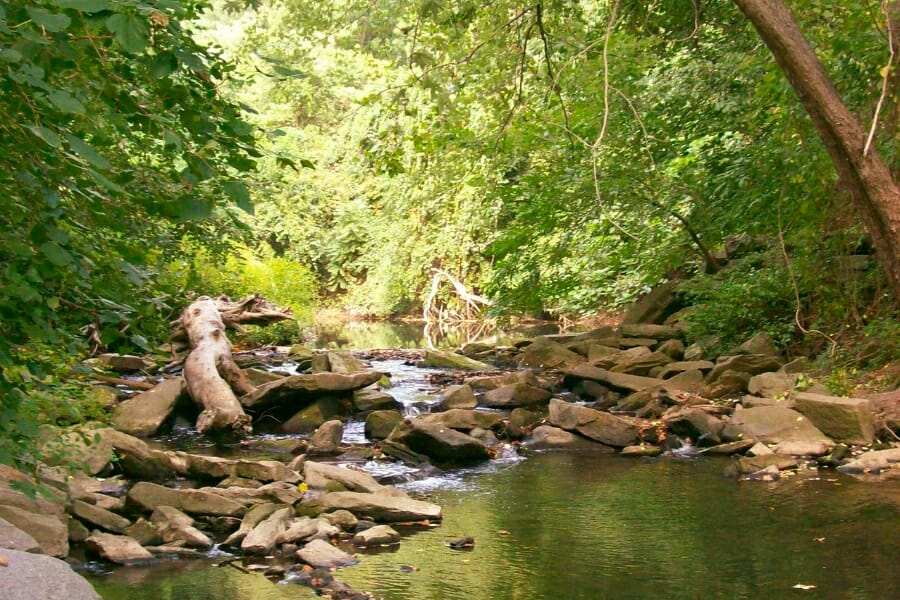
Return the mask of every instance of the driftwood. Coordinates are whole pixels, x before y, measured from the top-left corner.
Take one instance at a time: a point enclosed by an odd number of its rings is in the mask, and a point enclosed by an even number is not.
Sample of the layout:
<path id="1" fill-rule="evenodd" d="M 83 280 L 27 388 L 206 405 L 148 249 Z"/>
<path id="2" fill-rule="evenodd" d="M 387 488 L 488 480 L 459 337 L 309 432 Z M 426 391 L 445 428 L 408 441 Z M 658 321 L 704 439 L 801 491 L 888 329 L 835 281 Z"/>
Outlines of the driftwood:
<path id="1" fill-rule="evenodd" d="M 431 268 L 433 273 L 430 292 L 423 305 L 423 315 L 426 321 L 472 321 L 478 319 L 483 307 L 492 305 L 492 302 L 488 299 L 468 291 L 465 285 L 445 271 L 437 268 Z M 451 310 L 447 307 L 440 307 L 436 301 L 442 279 L 449 281 L 462 305 L 462 310 Z"/>
<path id="2" fill-rule="evenodd" d="M 228 433 L 241 438 L 252 431 L 250 416 L 246 414 L 237 397 L 252 392 L 254 387 L 234 361 L 231 354 L 231 345 L 225 333 L 226 327 L 241 329 L 242 324 L 265 324 L 293 318 L 289 310 L 279 309 L 257 294 L 236 303 L 225 297 L 214 299 L 204 296 L 199 298 L 187 307 L 177 322 L 173 337 L 187 336 L 192 350 L 184 362 L 184 376 L 189 394 L 203 409 L 197 421 L 197 430 L 201 433 Z"/>

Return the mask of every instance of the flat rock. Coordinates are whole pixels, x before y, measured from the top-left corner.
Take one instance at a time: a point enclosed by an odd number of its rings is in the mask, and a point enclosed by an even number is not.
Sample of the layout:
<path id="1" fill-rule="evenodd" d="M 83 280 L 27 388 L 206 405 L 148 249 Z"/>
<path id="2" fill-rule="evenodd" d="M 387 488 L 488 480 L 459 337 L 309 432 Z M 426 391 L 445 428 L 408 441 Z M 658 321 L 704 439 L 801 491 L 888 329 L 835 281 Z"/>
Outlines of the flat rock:
<path id="1" fill-rule="evenodd" d="M 280 503 L 262 503 L 250 507 L 245 514 L 238 529 L 230 534 L 222 544 L 226 546 L 234 546 L 240 542 L 260 523 L 266 519 L 278 510 L 290 506 Z"/>
<path id="2" fill-rule="evenodd" d="M 213 456 L 193 454 L 181 451 L 169 453 L 171 463 L 179 475 L 204 480 L 221 480 L 235 475 L 237 460 Z"/>
<path id="3" fill-rule="evenodd" d="M 484 391 L 496 388 L 505 385 L 517 383 L 525 383 L 537 387 L 541 387 L 538 379 L 533 370 L 529 369 L 514 371 L 499 375 L 484 375 L 468 377 L 464 380 L 464 384 L 469 386 L 474 391 Z"/>
<path id="4" fill-rule="evenodd" d="M 213 540 L 194 526 L 194 520 L 189 516 L 173 507 L 167 506 L 158 506 L 152 513 L 150 521 L 155 527 L 162 540 L 166 543 L 174 543 L 179 542 L 194 548 L 208 549 L 213 546 Z"/>
<path id="5" fill-rule="evenodd" d="M 94 532 L 85 540 L 85 547 L 94 552 L 106 560 L 118 564 L 129 564 L 154 558 L 152 554 L 131 537 L 104 533 Z"/>
<path id="6" fill-rule="evenodd" d="M 682 372 L 694 370 L 698 370 L 702 372 L 707 372 L 713 369 L 715 365 L 711 361 L 698 360 L 694 361 L 682 361 L 672 362 L 664 366 L 662 370 L 656 376 L 661 379 L 668 379 Z"/>
<path id="7" fill-rule="evenodd" d="M 461 385 L 452 385 L 447 387 L 441 394 L 439 404 L 439 408 L 444 411 L 455 408 L 464 409 L 474 409 L 478 404 L 471 386 L 466 383 Z"/>
<path id="8" fill-rule="evenodd" d="M 691 407 L 682 407 L 664 416 L 664 421 L 671 432 L 683 438 L 689 438 L 699 446 L 714 446 L 722 443 L 721 434 L 724 428 L 722 421 L 701 408 Z"/>
<path id="9" fill-rule="evenodd" d="M 134 436 L 108 428 L 98 432 L 104 440 L 112 445 L 118 465 L 127 476 L 147 481 L 162 481 L 174 478 L 177 474 L 168 453 L 150 448 L 144 441 Z"/>
<path id="10" fill-rule="evenodd" d="M 672 362 L 671 357 L 663 352 L 654 351 L 637 358 L 621 360 L 611 367 L 609 370 L 616 373 L 624 373 L 643 376 L 647 376 L 652 371 L 657 370 Z"/>
<path id="11" fill-rule="evenodd" d="M 172 415 L 178 402 L 187 391 L 182 377 L 161 380 L 153 389 L 139 393 L 129 399 L 118 404 L 113 412 L 112 421 L 113 426 L 118 430 L 131 435 L 145 437 L 151 436 L 157 433 L 162 426 Z"/>
<path id="12" fill-rule="evenodd" d="M 379 381 L 383 374 L 375 371 L 366 371 L 350 375 L 328 372 L 294 375 L 260 386 L 255 391 L 239 398 L 243 407 L 258 412 L 263 412 L 269 406 L 294 403 L 298 405 L 304 401 L 331 394 L 346 392 L 350 392 L 367 387 Z"/>
<path id="13" fill-rule="evenodd" d="M 496 388 L 485 393 L 479 402 L 480 406 L 491 408 L 509 408 L 531 406 L 545 403 L 551 398 L 551 393 L 543 388 L 533 386 L 526 383 L 515 383 Z"/>
<path id="14" fill-rule="evenodd" d="M 41 600 L 102 600 L 86 579 L 77 573 L 64 561 L 44 555 L 28 553 L 14 549 L 6 549 L 2 553 L 7 565 L 0 568 L 0 597 L 10 600 L 28 599 Z"/>
<path id="15" fill-rule="evenodd" d="M 548 423 L 566 430 L 572 431 L 606 445 L 621 448 L 636 444 L 638 440 L 638 425 L 636 420 L 627 419 L 554 398 L 550 403 Z"/>
<path id="16" fill-rule="evenodd" d="M 88 503 L 81 500 L 72 500 L 70 503 L 70 513 L 84 522 L 85 522 L 109 532 L 120 534 L 124 534 L 126 530 L 132 523 L 127 519 L 110 511 Z"/>
<path id="17" fill-rule="evenodd" d="M 299 474 L 288 467 L 284 463 L 274 460 L 238 460 L 235 464 L 234 475 L 262 482 L 285 481 L 289 483 L 298 483 L 301 479 Z"/>
<path id="18" fill-rule="evenodd" d="M 640 338 L 653 338 L 657 340 L 666 340 L 681 337 L 681 332 L 676 328 L 671 326 L 646 323 L 623 323 L 619 328 L 620 334 L 627 337 Z"/>
<path id="19" fill-rule="evenodd" d="M 350 512 L 357 516 L 371 519 L 377 522 L 395 522 L 433 520 L 441 520 L 442 514 L 441 507 L 429 502 L 380 494 L 375 494 L 355 492 L 334 492 L 304 498 L 300 505 L 302 509 L 321 512 L 329 512 L 342 509 Z"/>
<path id="20" fill-rule="evenodd" d="M 741 355 L 720 357 L 712 371 L 707 375 L 707 382 L 712 383 L 719 379 L 722 374 L 729 370 L 747 374 L 751 376 L 765 372 L 776 371 L 784 364 L 784 360 L 779 356 L 767 354 L 743 354 Z"/>
<path id="21" fill-rule="evenodd" d="M 336 548 L 324 540 L 314 540 L 296 552 L 297 556 L 304 562 L 316 568 L 332 568 L 348 566 L 359 562 L 354 556 Z"/>
<path id="22" fill-rule="evenodd" d="M 398 410 L 402 409 L 403 405 L 388 393 L 378 389 L 370 387 L 354 391 L 352 401 L 356 411 L 361 412 L 367 412 L 377 410 Z"/>
<path id="23" fill-rule="evenodd" d="M 848 473 L 878 473 L 893 468 L 900 467 L 900 448 L 893 448 L 884 450 L 866 452 L 860 455 L 853 460 L 836 468 L 840 471 Z"/>
<path id="24" fill-rule="evenodd" d="M 378 483 L 372 476 L 367 473 L 336 465 L 316 462 L 307 460 L 304 466 L 304 479 L 310 489 L 319 490 L 328 490 L 330 483 L 337 483 L 348 491 L 364 492 L 368 493 L 389 495 L 399 497 L 408 497 L 406 493 L 398 489 Z"/>
<path id="25" fill-rule="evenodd" d="M 289 507 L 284 507 L 275 511 L 264 520 L 257 524 L 246 536 L 241 543 L 241 548 L 245 553 L 258 554 L 266 554 L 272 551 L 287 528 L 288 521 L 293 514 L 293 509 Z"/>
<path id="26" fill-rule="evenodd" d="M 498 427 L 502 424 L 503 418 L 499 413 L 475 410 L 459 409 L 451 409 L 447 411 L 438 413 L 427 413 L 420 415 L 417 419 L 433 423 L 454 429 L 464 431 L 468 431 L 476 428 L 489 429 L 494 429 Z"/>
<path id="27" fill-rule="evenodd" d="M 875 430 L 873 411 L 869 400 L 860 398 L 845 398 L 802 392 L 792 394 L 795 410 L 805 416 L 826 435 L 839 442 L 854 445 L 868 445 L 873 442 Z"/>
<path id="28" fill-rule="evenodd" d="M 739 440 L 737 441 L 724 443 L 704 449 L 704 454 L 717 455 L 723 455 L 742 454 L 746 452 L 751 448 L 757 444 L 757 442 L 750 440 Z"/>
<path id="29" fill-rule="evenodd" d="M 781 396 L 794 389 L 798 376 L 781 371 L 761 373 L 751 377 L 747 386 L 750 394 L 757 396 L 769 398 L 774 398 L 777 396 Z"/>
<path id="30" fill-rule="evenodd" d="M 144 511 L 151 512 L 161 505 L 172 506 L 186 513 L 228 516 L 241 516 L 247 508 L 242 504 L 217 493 L 198 489 L 174 489 L 147 482 L 139 482 L 130 489 L 127 495 L 127 501 Z"/>
<path id="31" fill-rule="evenodd" d="M 775 466 L 780 470 L 795 468 L 799 463 L 797 457 L 772 454 L 771 455 L 748 457 L 741 458 L 729 465 L 725 470 L 725 476 L 738 476 L 751 474 L 771 466 Z"/>
<path id="32" fill-rule="evenodd" d="M 649 445 L 635 445 L 633 446 L 628 446 L 622 449 L 620 453 L 624 456 L 629 456 L 652 457 L 658 456 L 663 452 L 661 447 Z"/>
<path id="33" fill-rule="evenodd" d="M 614 389 L 627 393 L 636 392 L 660 385 L 660 379 L 620 373 L 613 373 L 608 370 L 584 364 L 564 371 L 566 381 L 583 379 L 600 382 Z"/>
<path id="34" fill-rule="evenodd" d="M 560 370 L 570 368 L 585 362 L 587 358 L 548 338 L 540 337 L 534 339 L 531 344 L 521 350 L 517 358 L 517 362 L 521 366 L 552 370 Z"/>
<path id="35" fill-rule="evenodd" d="M 38 544 L 42 553 L 52 556 L 61 557 L 67 556 L 69 552 L 68 533 L 68 524 L 65 516 L 52 513 L 35 513 L 16 506 L 6 505 L 0 505 L 0 517 L 32 537 Z"/>
<path id="36" fill-rule="evenodd" d="M 806 456 L 817 457 L 827 454 L 835 443 L 818 440 L 808 441 L 788 440 L 777 443 L 774 449 L 774 454 L 793 456 Z"/>
<path id="37" fill-rule="evenodd" d="M 352 540 L 353 544 L 359 546 L 369 546 L 393 544 L 399 543 L 400 537 L 398 532 L 388 525 L 379 525 L 365 530 L 356 534 Z"/>
<path id="38" fill-rule="evenodd" d="M 540 425 L 533 430 L 525 442 L 528 447 L 538 449 L 551 449 L 555 448 L 562 449 L 593 450 L 612 453 L 615 449 L 557 427 L 549 425 Z"/>
<path id="39" fill-rule="evenodd" d="M 424 367 L 447 369 L 457 369 L 475 371 L 480 371 L 489 370 L 493 367 L 486 363 L 472 359 L 464 355 L 452 352 L 435 350 L 426 350 L 424 360 Z"/>
<path id="40" fill-rule="evenodd" d="M 762 406 L 753 408 L 738 410 L 732 415 L 731 423 L 741 428 L 744 432 L 747 439 L 751 437 L 765 443 L 778 443 L 784 441 L 822 442 L 833 445 L 832 441 L 817 428 L 804 416 L 796 411 L 778 406 Z"/>

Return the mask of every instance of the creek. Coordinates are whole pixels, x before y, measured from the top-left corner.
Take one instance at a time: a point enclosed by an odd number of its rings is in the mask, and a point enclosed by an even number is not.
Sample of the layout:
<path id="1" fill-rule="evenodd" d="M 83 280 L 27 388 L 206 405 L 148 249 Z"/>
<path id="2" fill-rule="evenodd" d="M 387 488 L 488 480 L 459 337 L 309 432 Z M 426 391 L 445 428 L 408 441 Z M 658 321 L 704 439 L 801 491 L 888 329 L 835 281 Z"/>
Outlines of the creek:
<path id="1" fill-rule="evenodd" d="M 900 480 L 869 483 L 836 472 L 808 470 L 776 482 L 738 482 L 721 475 L 729 458 L 629 458 L 608 454 L 553 451 L 499 460 L 478 468 L 425 474 L 377 463 L 361 465 L 377 476 L 388 478 L 412 494 L 443 506 L 444 520 L 438 527 L 405 529 L 399 546 L 356 551 L 360 564 L 337 571 L 339 580 L 384 600 L 523 600 L 661 598 L 818 598 L 871 599 L 900 597 L 900 570 L 896 569 L 900 528 Z M 149 565 L 109 570 L 90 564 L 86 575 L 105 600 L 280 600 L 318 597 L 308 587 L 274 582 L 252 571 L 253 559 L 239 563 L 246 571 L 224 563 L 222 554 L 202 560 L 165 560 Z M 411 410 L 427 410 L 427 373 L 394 360 L 373 364 L 375 368 L 393 372 L 393 394 Z M 454 551 L 447 543 L 465 536 L 475 537 L 474 549 Z M 362 441 L 361 426 L 351 422 L 344 433 L 347 441 Z"/>

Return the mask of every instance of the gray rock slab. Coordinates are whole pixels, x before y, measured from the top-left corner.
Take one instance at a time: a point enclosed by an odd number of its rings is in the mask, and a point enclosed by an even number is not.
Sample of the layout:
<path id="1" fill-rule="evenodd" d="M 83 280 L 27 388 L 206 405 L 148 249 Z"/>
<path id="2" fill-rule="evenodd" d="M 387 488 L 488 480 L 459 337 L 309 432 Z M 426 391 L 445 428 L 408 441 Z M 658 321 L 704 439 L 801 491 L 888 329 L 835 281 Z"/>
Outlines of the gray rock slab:
<path id="1" fill-rule="evenodd" d="M 332 568 L 348 566 L 359 562 L 354 556 L 335 547 L 323 540 L 314 540 L 296 552 L 297 556 L 304 562 L 314 567 Z"/>
<path id="2" fill-rule="evenodd" d="M 310 489 L 319 490 L 326 490 L 331 482 L 338 483 L 348 491 L 364 492 L 368 493 L 389 495 L 399 497 L 409 497 L 406 493 L 401 490 L 378 483 L 372 476 L 367 473 L 336 465 L 316 462 L 308 460 L 304 465 L 304 479 Z"/>
<path id="3" fill-rule="evenodd" d="M 161 381 L 153 389 L 139 393 L 129 399 L 118 404 L 113 413 L 112 424 L 118 430 L 132 435 L 145 437 L 154 435 L 171 416 L 179 400 L 186 390 L 182 376 Z"/>
<path id="4" fill-rule="evenodd" d="M 638 425 L 636 420 L 624 418 L 576 404 L 567 402 L 554 398 L 550 403 L 548 423 L 566 430 L 572 431 L 606 445 L 621 448 L 638 443 Z"/>
<path id="5" fill-rule="evenodd" d="M 659 379 L 621 373 L 614 373 L 604 369 L 585 364 L 564 371 L 566 380 L 574 380 L 585 379 L 600 382 L 614 389 L 628 393 L 635 392 L 660 385 L 662 383 Z"/>
<path id="6" fill-rule="evenodd" d="M 109 532 L 120 534 L 124 534 L 126 529 L 132 524 L 129 520 L 117 514 L 81 500 L 73 500 L 70 504 L 70 511 L 72 515 L 89 524 Z"/>
<path id="7" fill-rule="evenodd" d="M 23 552 L 40 552 L 40 546 L 36 540 L 29 534 L 2 518 L 0 518 L 0 548 L 22 551 Z"/>
<path id="8" fill-rule="evenodd" d="M 126 565 L 154 558 L 152 554 L 131 537 L 98 532 L 93 532 L 85 541 L 85 547 L 107 560 L 114 563 Z"/>
<path id="9" fill-rule="evenodd" d="M 502 386 L 485 393 L 479 401 L 479 406 L 491 408 L 509 408 L 529 406 L 546 403 L 551 398 L 551 393 L 545 389 L 524 383 L 515 383 Z"/>
<path id="10" fill-rule="evenodd" d="M 309 510 L 315 512 L 328 512 L 341 509 L 349 511 L 358 517 L 365 517 L 378 522 L 395 522 L 433 520 L 440 520 L 442 516 L 441 506 L 428 502 L 379 494 L 352 492 L 333 492 L 304 498 L 300 505 L 301 509 Z"/>
<path id="11" fill-rule="evenodd" d="M 367 387 L 379 381 L 383 374 L 375 371 L 365 371 L 349 375 L 327 372 L 289 376 L 258 387 L 255 391 L 239 398 L 243 407 L 259 412 L 272 405 L 296 403 L 300 409 L 304 401 L 327 395 L 344 392 L 350 392 Z"/>
<path id="12" fill-rule="evenodd" d="M 41 552 L 50 556 L 63 557 L 67 556 L 69 551 L 68 534 L 68 524 L 64 515 L 31 512 L 15 506 L 0 505 L 0 517 L 31 536 L 38 542 Z"/>
<path id="13" fill-rule="evenodd" d="M 157 506 L 164 505 L 171 506 L 187 513 L 229 516 L 241 516 L 246 510 L 245 505 L 219 494 L 204 490 L 184 489 L 174 489 L 147 482 L 139 482 L 128 491 L 127 498 L 128 502 L 147 512 L 152 512 Z"/>
<path id="14" fill-rule="evenodd" d="M 761 406 L 742 410 L 736 410 L 732 417 L 731 423 L 741 428 L 745 433 L 747 437 L 753 437 L 759 441 L 766 443 L 778 443 L 784 441 L 797 441 L 834 443 L 822 431 L 817 428 L 803 415 L 796 411 L 778 406 Z"/>
<path id="15" fill-rule="evenodd" d="M 102 600 L 86 579 L 77 573 L 64 561 L 44 555 L 28 553 L 13 549 L 7 549 L 0 552 L 8 564 L 4 567 L 0 567 L 0 597 L 10 600 Z"/>
<path id="16" fill-rule="evenodd" d="M 476 371 L 482 371 L 491 369 L 490 364 L 475 360 L 461 354 L 450 352 L 434 350 L 426 350 L 424 360 L 425 367 L 448 369 L 458 369 Z"/>
<path id="17" fill-rule="evenodd" d="M 874 439 L 875 428 L 873 411 L 869 400 L 860 398 L 846 398 L 803 392 L 797 392 L 792 395 L 795 410 L 804 415 L 825 434 L 838 442 L 857 445 L 870 445 Z"/>

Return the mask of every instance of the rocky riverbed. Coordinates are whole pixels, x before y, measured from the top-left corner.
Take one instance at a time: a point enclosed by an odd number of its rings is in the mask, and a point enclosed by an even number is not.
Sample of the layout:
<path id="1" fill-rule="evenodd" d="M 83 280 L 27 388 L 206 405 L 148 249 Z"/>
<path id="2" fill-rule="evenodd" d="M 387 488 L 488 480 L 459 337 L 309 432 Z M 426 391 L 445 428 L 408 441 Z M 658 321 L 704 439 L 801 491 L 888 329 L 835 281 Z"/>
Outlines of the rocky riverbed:
<path id="1" fill-rule="evenodd" d="M 220 456 L 212 442 L 202 450 L 178 451 L 158 441 L 194 422 L 197 413 L 176 373 L 155 373 L 152 389 L 134 394 L 124 386 L 109 390 L 112 425 L 57 431 L 48 441 L 48 465 L 54 448 L 87 466 L 74 475 L 50 466 L 42 472 L 47 495 L 31 498 L 15 489 L 26 477 L 6 469 L 0 473 L 0 547 L 61 557 L 95 557 L 128 566 L 170 555 L 206 557 L 225 562 L 248 556 L 271 577 L 306 585 L 337 598 L 368 597 L 336 581 L 334 570 L 356 562 L 352 549 L 402 543 L 401 532 L 439 526 L 443 508 L 382 483 L 361 469 L 364 464 L 405 464 L 415 473 L 479 464 L 545 449 L 566 449 L 633 456 L 725 454 L 733 457 L 723 476 L 772 481 L 797 468 L 836 468 L 874 481 L 897 474 L 898 392 L 870 399 L 833 397 L 813 378 L 806 360 L 786 361 L 762 334 L 719 356 L 710 356 L 698 345 L 685 347 L 678 326 L 624 325 L 580 334 L 543 336 L 501 346 L 472 344 L 453 352 L 314 352 L 303 348 L 279 349 L 242 357 L 257 390 L 240 399 L 260 436 L 243 441 L 219 440 Z M 420 397 L 398 399 L 392 392 L 390 374 L 372 367 L 387 357 L 430 368 Z M 123 372 L 152 368 L 145 359 L 109 356 L 104 363 Z M 346 427 L 364 420 L 364 439 L 347 444 Z M 0 584 L 17 574 L 0 568 Z"/>

